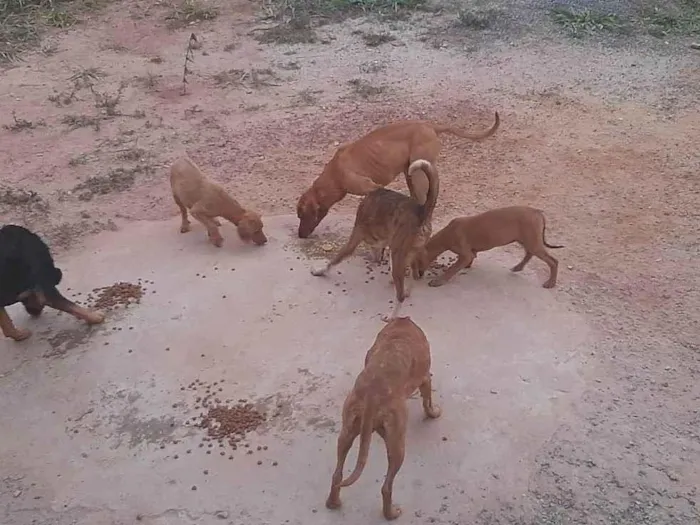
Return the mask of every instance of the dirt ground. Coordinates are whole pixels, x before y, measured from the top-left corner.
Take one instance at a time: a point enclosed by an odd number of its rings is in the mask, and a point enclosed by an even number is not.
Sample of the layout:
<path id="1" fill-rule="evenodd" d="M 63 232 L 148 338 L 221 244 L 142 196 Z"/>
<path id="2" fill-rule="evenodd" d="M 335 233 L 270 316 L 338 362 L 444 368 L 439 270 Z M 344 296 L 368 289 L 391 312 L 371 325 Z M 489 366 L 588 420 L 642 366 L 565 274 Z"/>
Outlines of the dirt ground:
<path id="1" fill-rule="evenodd" d="M 395 119 L 423 118 L 479 131 L 491 125 L 494 109 L 501 113 L 502 127 L 492 139 L 476 144 L 445 136 L 440 160 L 441 192 L 436 221 L 506 205 L 529 204 L 547 211 L 549 241 L 562 245 L 556 301 L 584 317 L 594 334 L 580 360 L 585 390 L 532 457 L 513 462 L 511 475 L 527 478 L 527 491 L 515 501 L 489 497 L 473 498 L 458 522 L 480 524 L 691 524 L 700 521 L 700 183 L 700 56 L 691 35 L 659 35 L 596 32 L 574 39 L 548 16 L 550 2 L 480 3 L 476 22 L 460 3 L 435 4 L 402 17 L 355 17 L 298 30 L 307 43 L 273 43 L 271 5 L 245 1 L 219 2 L 210 20 L 179 23 L 170 3 L 124 0 L 80 15 L 81 23 L 68 29 L 49 31 L 38 46 L 7 66 L 0 78 L 1 119 L 0 140 L 0 220 L 24 224 L 45 236 L 58 257 L 76 256 L 95 233 L 128 229 L 136 221 L 174 220 L 177 213 L 167 185 L 167 167 L 175 156 L 186 152 L 208 173 L 228 186 L 240 201 L 268 216 L 294 214 L 295 202 L 339 144 Z M 13 473 L 8 471 L 0 490 L 7 523 L 73 523 L 69 508 L 46 518 L 17 511 Z M 358 199 L 348 197 L 330 215 L 352 214 Z M 407 523 L 457 523 L 410 514 L 400 518 Z M 480 304 L 464 296 L 464 316 L 477 316 Z M 624 14 L 634 3 L 613 4 Z M 191 517 L 171 523 L 200 523 Z M 27 501 L 24 510 L 42 505 Z M 391 188 L 405 189 L 400 179 Z"/>

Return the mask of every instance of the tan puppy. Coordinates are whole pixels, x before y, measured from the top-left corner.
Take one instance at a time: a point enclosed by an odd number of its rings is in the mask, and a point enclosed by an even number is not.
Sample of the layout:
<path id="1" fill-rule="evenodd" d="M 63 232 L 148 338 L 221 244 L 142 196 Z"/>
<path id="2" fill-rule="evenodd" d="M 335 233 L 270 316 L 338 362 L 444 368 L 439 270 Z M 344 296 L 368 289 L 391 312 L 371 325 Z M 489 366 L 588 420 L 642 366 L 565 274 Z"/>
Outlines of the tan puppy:
<path id="1" fill-rule="evenodd" d="M 408 317 L 392 319 L 379 333 L 366 355 L 364 368 L 357 378 L 352 390 L 345 400 L 342 413 L 342 426 L 337 442 L 337 465 L 332 477 L 331 488 L 326 503 L 327 508 L 336 509 L 341 506 L 340 489 L 351 485 L 358 480 L 367 462 L 372 433 L 376 431 L 384 440 L 387 452 L 388 467 L 384 483 L 381 490 L 384 516 L 387 520 L 393 520 L 401 515 L 401 509 L 392 503 L 393 480 L 404 462 L 407 419 L 406 399 L 419 389 L 425 415 L 433 419 L 441 416 L 441 411 L 432 401 L 432 390 L 430 369 L 431 363 L 430 346 L 424 332 Z M 357 435 L 361 437 L 356 468 L 346 480 L 342 480 L 344 463 Z"/>
<path id="2" fill-rule="evenodd" d="M 521 262 L 511 269 L 515 272 L 521 271 L 534 255 L 544 261 L 550 267 L 550 277 L 542 286 L 549 289 L 556 285 L 558 266 L 558 261 L 547 252 L 545 246 L 556 250 L 564 246 L 548 244 L 545 239 L 545 216 L 541 210 L 525 206 L 511 206 L 492 210 L 473 216 L 455 218 L 426 242 L 424 253 L 417 259 L 418 271 L 420 277 L 439 255 L 448 250 L 458 255 L 458 260 L 439 277 L 430 281 L 429 285 L 434 287 L 443 285 L 461 270 L 470 267 L 477 253 L 517 242 L 525 249 L 525 255 Z"/>
<path id="3" fill-rule="evenodd" d="M 423 121 L 405 121 L 393 123 L 376 129 L 356 141 L 342 144 L 309 189 L 300 198 L 297 205 L 297 215 L 300 220 L 298 235 L 301 239 L 309 237 L 334 204 L 342 200 L 347 194 L 366 195 L 377 188 L 386 186 L 394 180 L 399 173 L 404 173 L 412 197 L 421 203 L 425 202 L 427 191 L 427 180 L 423 177 L 412 180 L 408 175 L 408 168 L 415 160 L 423 159 L 435 165 L 440 149 L 439 134 L 446 133 L 476 141 L 489 137 L 497 131 L 500 123 L 499 115 L 496 111 L 493 127 L 481 133 L 470 134 L 446 125 L 438 125 Z"/>
<path id="4" fill-rule="evenodd" d="M 439 182 L 437 173 L 433 165 L 426 160 L 420 159 L 413 162 L 407 171 L 410 178 L 416 170 L 422 170 L 427 173 L 429 182 L 427 198 L 425 204 L 420 204 L 409 196 L 384 188 L 379 188 L 363 198 L 358 207 L 354 226 L 350 237 L 345 246 L 322 268 L 312 270 L 313 275 L 322 276 L 353 253 L 361 242 L 365 242 L 372 247 L 376 259 L 381 260 L 386 245 L 390 248 L 391 273 L 397 301 L 392 313 L 383 317 L 384 321 L 397 316 L 403 302 L 410 292 L 405 286 L 406 267 L 412 266 L 417 253 L 421 253 L 425 243 L 430 237 L 432 229 L 432 217 L 439 191 Z"/>
<path id="5" fill-rule="evenodd" d="M 181 212 L 182 222 L 180 232 L 185 233 L 191 229 L 187 213 L 188 208 L 194 218 L 201 222 L 206 227 L 210 241 L 217 247 L 222 247 L 223 239 L 219 231 L 220 222 L 216 217 L 222 217 L 236 225 L 239 237 L 246 242 L 251 241 L 257 245 L 263 245 L 268 241 L 263 231 L 263 225 L 260 215 L 244 208 L 223 189 L 220 185 L 206 179 L 196 164 L 187 157 L 179 158 L 171 167 L 170 179 L 173 197 Z"/>

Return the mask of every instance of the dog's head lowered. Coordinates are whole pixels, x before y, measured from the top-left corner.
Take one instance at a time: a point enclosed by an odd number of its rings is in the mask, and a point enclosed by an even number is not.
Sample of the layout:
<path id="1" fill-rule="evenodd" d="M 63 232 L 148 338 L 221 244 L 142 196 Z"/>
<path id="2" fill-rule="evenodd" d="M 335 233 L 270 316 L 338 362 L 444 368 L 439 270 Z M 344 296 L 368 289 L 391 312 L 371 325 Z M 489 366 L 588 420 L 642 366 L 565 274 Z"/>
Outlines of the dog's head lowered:
<path id="1" fill-rule="evenodd" d="M 263 223 L 259 214 L 252 211 L 246 211 L 237 225 L 238 236 L 245 242 L 251 242 L 251 241 L 257 245 L 263 245 L 267 242 L 267 238 L 263 231 Z"/>
<path id="2" fill-rule="evenodd" d="M 308 238 L 318 225 L 328 213 L 329 208 L 321 203 L 317 189 L 312 187 L 303 194 L 300 198 L 297 205 L 297 216 L 300 221 L 298 232 L 298 236 L 303 239 Z"/>

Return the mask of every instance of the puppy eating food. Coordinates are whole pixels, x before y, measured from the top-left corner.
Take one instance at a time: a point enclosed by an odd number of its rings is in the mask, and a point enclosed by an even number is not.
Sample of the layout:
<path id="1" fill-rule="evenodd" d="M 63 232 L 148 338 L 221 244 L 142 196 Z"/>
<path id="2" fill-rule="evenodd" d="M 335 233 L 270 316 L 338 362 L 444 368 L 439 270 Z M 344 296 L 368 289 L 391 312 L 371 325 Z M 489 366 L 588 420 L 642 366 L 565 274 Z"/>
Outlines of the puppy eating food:
<path id="1" fill-rule="evenodd" d="M 550 267 L 550 276 L 543 285 L 544 289 L 556 286 L 558 267 L 558 261 L 548 253 L 545 247 L 556 249 L 564 246 L 548 244 L 545 239 L 546 223 L 544 213 L 540 210 L 525 206 L 512 206 L 490 210 L 474 216 L 454 218 L 425 244 L 425 250 L 417 260 L 418 272 L 421 277 L 430 264 L 440 255 L 448 249 L 458 255 L 458 260 L 440 276 L 430 281 L 429 285 L 434 287 L 443 285 L 461 270 L 470 267 L 477 253 L 517 242 L 525 249 L 525 255 L 521 262 L 512 268 L 513 273 L 521 271 L 534 255 L 544 261 Z"/>
<path id="2" fill-rule="evenodd" d="M 448 125 L 439 125 L 424 121 L 402 121 L 379 127 L 355 141 L 340 145 L 333 157 L 324 167 L 320 176 L 316 178 L 309 189 L 302 194 L 297 203 L 297 215 L 299 219 L 298 235 L 301 239 L 309 237 L 334 204 L 340 201 L 348 194 L 363 196 L 380 187 L 384 187 L 393 181 L 399 173 L 404 173 L 411 196 L 421 203 L 425 202 L 427 190 L 425 176 L 409 178 L 408 169 L 412 162 L 418 159 L 424 159 L 435 165 L 440 149 L 439 135 L 447 133 L 466 139 L 477 141 L 490 137 L 497 131 L 500 123 L 499 114 L 495 112 L 495 121 L 491 128 L 480 133 L 470 134 Z"/>
<path id="3" fill-rule="evenodd" d="M 423 411 L 428 418 L 435 419 L 441 415 L 441 410 L 433 404 L 430 368 L 431 364 L 430 346 L 424 332 L 408 316 L 391 320 L 378 334 L 372 346 L 366 354 L 364 369 L 359 373 L 352 390 L 345 400 L 342 413 L 342 426 L 337 442 L 337 465 L 332 477 L 330 492 L 326 502 L 326 508 L 336 509 L 341 506 L 340 489 L 351 485 L 358 480 L 367 462 L 372 433 L 376 431 L 385 442 L 388 464 L 386 476 L 381 490 L 384 516 L 387 520 L 393 520 L 401 515 L 401 509 L 393 504 L 392 498 L 393 480 L 404 462 L 407 419 L 406 399 L 418 389 L 422 398 Z M 348 453 L 359 434 L 360 438 L 359 452 L 356 467 L 349 477 L 343 481 L 343 468 Z"/>
<path id="4" fill-rule="evenodd" d="M 405 286 L 405 275 L 407 266 L 414 266 L 414 260 L 417 254 L 421 253 L 425 242 L 430 238 L 432 217 L 439 191 L 439 181 L 437 172 L 431 163 L 422 158 L 413 162 L 408 169 L 409 178 L 417 170 L 422 170 L 428 175 L 429 185 L 425 204 L 420 204 L 409 196 L 384 188 L 377 189 L 362 199 L 358 206 L 353 230 L 345 246 L 323 268 L 311 270 L 313 275 L 322 276 L 353 253 L 360 243 L 364 241 L 372 248 L 376 258 L 380 259 L 385 247 L 388 246 L 390 250 L 391 274 L 396 293 L 396 304 L 391 315 L 382 317 L 385 321 L 397 316 L 404 301 L 410 292 Z M 417 269 L 413 276 L 417 279 Z"/>
<path id="5" fill-rule="evenodd" d="M 180 210 L 182 219 L 180 233 L 187 233 L 191 228 L 187 213 L 188 208 L 194 218 L 201 222 L 206 228 L 210 240 L 216 247 L 222 247 L 223 239 L 219 231 L 220 222 L 216 217 L 222 217 L 235 225 L 239 236 L 245 242 L 251 241 L 257 245 L 263 245 L 268 241 L 263 231 L 263 223 L 259 214 L 253 211 L 247 210 L 228 194 L 223 187 L 207 179 L 193 161 L 186 157 L 178 159 L 171 167 L 170 174 L 170 181 L 174 200 Z"/>
<path id="6" fill-rule="evenodd" d="M 31 316 L 36 317 L 41 314 L 45 305 L 68 313 L 91 324 L 98 324 L 104 322 L 104 314 L 81 307 L 64 297 L 55 287 L 62 281 L 62 270 L 56 268 L 48 247 L 39 236 L 25 228 L 15 225 L 6 225 L 0 229 L 0 327 L 4 335 L 16 341 L 27 339 L 32 333 L 28 330 L 18 329 L 4 308 L 20 301 Z"/>

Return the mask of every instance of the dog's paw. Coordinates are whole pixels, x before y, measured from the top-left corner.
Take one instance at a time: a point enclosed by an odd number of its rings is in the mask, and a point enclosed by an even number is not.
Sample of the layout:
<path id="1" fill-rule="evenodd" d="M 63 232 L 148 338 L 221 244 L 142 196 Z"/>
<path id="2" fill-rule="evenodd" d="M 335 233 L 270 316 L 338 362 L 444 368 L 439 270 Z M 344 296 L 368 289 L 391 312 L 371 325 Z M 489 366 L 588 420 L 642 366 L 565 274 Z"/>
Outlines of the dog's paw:
<path id="1" fill-rule="evenodd" d="M 215 219 L 212 219 L 213 223 L 217 226 L 221 226 L 222 225 L 221 221 L 217 218 L 213 218 Z"/>
<path id="2" fill-rule="evenodd" d="M 429 281 L 428 285 L 431 287 L 439 287 L 443 285 L 445 283 L 439 279 L 437 279 L 437 278 L 430 281 Z"/>
<path id="3" fill-rule="evenodd" d="M 89 317 L 85 320 L 90 324 L 100 324 L 104 322 L 105 318 L 105 314 L 101 312 L 91 312 Z"/>
<path id="4" fill-rule="evenodd" d="M 555 284 L 555 283 L 551 281 L 548 281 L 543 284 L 543 288 L 549 289 L 554 288 Z"/>
<path id="5" fill-rule="evenodd" d="M 339 497 L 335 497 L 329 496 L 327 500 L 326 501 L 326 508 L 333 510 L 339 509 L 341 506 L 341 501 Z"/>
<path id="6" fill-rule="evenodd" d="M 442 414 L 442 412 L 441 408 L 436 405 L 433 405 L 425 411 L 427 417 L 431 419 L 435 419 L 439 418 Z"/>
<path id="7" fill-rule="evenodd" d="M 186 233 L 190 231 L 191 231 L 191 226 L 188 224 L 183 224 L 180 229 L 180 233 Z"/>
<path id="8" fill-rule="evenodd" d="M 384 512 L 384 516 L 386 520 L 394 520 L 401 516 L 402 512 L 402 510 L 399 506 L 392 505 L 389 509 L 385 509 Z"/>
<path id="9" fill-rule="evenodd" d="M 29 338 L 32 334 L 31 330 L 27 330 L 17 329 L 14 333 L 9 336 L 12 339 L 17 342 L 25 340 Z"/>
<path id="10" fill-rule="evenodd" d="M 222 247 L 223 243 L 223 239 L 222 237 L 218 237 L 212 238 L 210 236 L 210 240 L 213 245 L 218 248 Z"/>
<path id="11" fill-rule="evenodd" d="M 327 269 L 325 266 L 321 268 L 312 268 L 310 272 L 313 276 L 322 277 L 320 276 L 325 276 L 327 271 Z"/>

